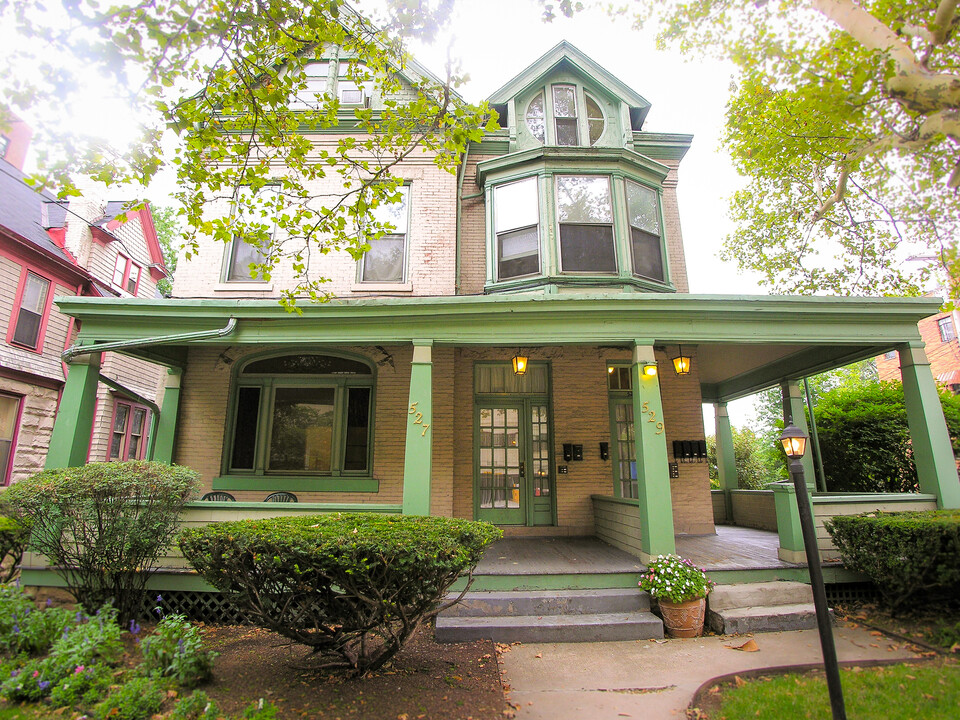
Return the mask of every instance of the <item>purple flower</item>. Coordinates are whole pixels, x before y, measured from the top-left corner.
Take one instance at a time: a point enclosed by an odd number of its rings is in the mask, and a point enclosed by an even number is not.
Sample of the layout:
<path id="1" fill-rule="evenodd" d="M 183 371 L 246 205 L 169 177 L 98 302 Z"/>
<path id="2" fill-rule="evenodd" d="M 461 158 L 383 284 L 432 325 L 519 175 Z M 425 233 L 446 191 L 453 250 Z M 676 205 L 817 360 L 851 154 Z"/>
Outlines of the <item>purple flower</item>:
<path id="1" fill-rule="evenodd" d="M 15 623 L 12 629 L 12 630 L 15 635 L 18 635 L 20 632 L 19 626 L 16 624 Z"/>
<path id="2" fill-rule="evenodd" d="M 129 632 L 134 635 L 138 635 L 141 631 L 141 627 L 134 619 L 130 619 Z"/>
<path id="3" fill-rule="evenodd" d="M 178 654 L 182 655 L 185 654 L 185 650 L 184 641 L 182 638 L 178 640 Z"/>
<path id="4" fill-rule="evenodd" d="M 162 595 L 158 594 L 156 597 L 156 602 L 160 603 L 161 601 L 162 603 Z"/>
<path id="5" fill-rule="evenodd" d="M 76 614 L 76 622 L 78 623 L 82 622 L 83 616 L 82 612 L 78 611 Z"/>
<path id="6" fill-rule="evenodd" d="M 49 687 L 50 683 L 49 681 L 45 681 L 41 680 L 38 684 L 40 690 L 46 690 L 48 686 Z"/>
<path id="7" fill-rule="evenodd" d="M 15 669 L 10 672 L 11 678 L 16 677 L 19 673 L 21 671 Z"/>
<path id="8" fill-rule="evenodd" d="M 49 596 L 46 600 L 46 607 L 51 607 L 52 603 L 52 598 L 49 598 Z"/>

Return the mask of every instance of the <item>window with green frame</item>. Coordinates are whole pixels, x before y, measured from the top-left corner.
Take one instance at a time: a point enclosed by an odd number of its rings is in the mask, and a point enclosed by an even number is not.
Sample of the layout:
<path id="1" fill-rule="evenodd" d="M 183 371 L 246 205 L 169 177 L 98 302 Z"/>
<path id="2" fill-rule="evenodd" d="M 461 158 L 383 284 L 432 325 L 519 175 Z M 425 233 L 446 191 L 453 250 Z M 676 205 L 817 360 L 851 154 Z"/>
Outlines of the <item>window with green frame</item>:
<path id="1" fill-rule="evenodd" d="M 632 390 L 631 366 L 608 365 L 608 386 L 611 434 L 611 453 L 614 487 L 616 496 L 626 498 L 638 498 Z"/>
<path id="2" fill-rule="evenodd" d="M 372 466 L 372 438 L 374 387 L 373 367 L 363 360 L 320 353 L 302 353 L 254 358 L 239 369 L 232 392 L 232 423 L 229 435 L 226 469 L 230 474 L 251 475 L 367 476 Z"/>

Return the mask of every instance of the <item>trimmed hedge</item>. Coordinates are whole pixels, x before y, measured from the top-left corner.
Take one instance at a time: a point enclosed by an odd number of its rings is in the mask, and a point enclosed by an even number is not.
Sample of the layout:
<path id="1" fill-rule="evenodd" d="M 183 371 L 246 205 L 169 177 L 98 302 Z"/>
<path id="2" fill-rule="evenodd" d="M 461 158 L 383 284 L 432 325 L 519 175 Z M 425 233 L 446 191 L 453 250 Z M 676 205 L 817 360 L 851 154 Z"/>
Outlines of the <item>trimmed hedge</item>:
<path id="1" fill-rule="evenodd" d="M 445 594 L 461 574 L 472 571 L 485 548 L 503 533 L 487 523 L 438 517 L 339 513 L 324 515 L 216 523 L 183 531 L 178 544 L 198 572 L 260 625 L 311 649 L 321 657 L 320 667 L 344 667 L 358 674 L 377 669 L 395 654 L 418 627 L 436 615 Z"/>
<path id="2" fill-rule="evenodd" d="M 877 512 L 851 516 L 837 516 L 824 523 L 841 554 L 845 566 L 869 576 L 889 607 L 896 612 L 912 604 L 921 605 L 946 600 L 955 602 L 960 595 L 960 510 L 948 510 L 888 513 Z"/>
<path id="3" fill-rule="evenodd" d="M 69 591 L 87 608 L 98 608 L 109 602 L 115 606 L 123 624 L 138 614 L 148 578 L 157 568 L 157 559 L 173 540 L 183 506 L 197 490 L 199 475 L 189 468 L 155 462 L 131 461 L 127 462 L 93 463 L 78 467 L 46 470 L 11 486 L 4 493 L 4 501 L 18 516 L 31 520 L 30 548 L 46 556 L 51 561 L 51 569 L 63 578 Z"/>

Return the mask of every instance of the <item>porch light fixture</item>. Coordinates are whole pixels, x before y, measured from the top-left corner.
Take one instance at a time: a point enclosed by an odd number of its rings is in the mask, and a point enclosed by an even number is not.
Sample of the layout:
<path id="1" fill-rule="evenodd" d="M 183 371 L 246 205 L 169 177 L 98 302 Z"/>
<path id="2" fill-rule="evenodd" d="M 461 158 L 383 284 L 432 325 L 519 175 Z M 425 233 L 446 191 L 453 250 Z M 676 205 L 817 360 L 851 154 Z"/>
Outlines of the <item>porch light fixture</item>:
<path id="1" fill-rule="evenodd" d="M 691 359 L 689 356 L 685 356 L 682 351 L 682 346 L 679 346 L 679 352 L 678 356 L 673 358 L 672 361 L 674 365 L 676 374 L 681 375 L 688 374 L 691 368 Z"/>
<path id="2" fill-rule="evenodd" d="M 518 376 L 523 376 L 527 370 L 528 362 L 528 357 L 521 354 L 519 348 L 517 352 L 512 358 L 512 362 L 514 374 Z"/>
<path id="3" fill-rule="evenodd" d="M 655 362 L 648 362 L 643 365 L 643 375 L 650 377 L 656 376 L 658 371 L 657 366 Z"/>
<path id="4" fill-rule="evenodd" d="M 807 438 L 806 434 L 791 423 L 782 431 L 781 440 L 786 456 L 791 460 L 797 460 L 803 457 L 805 453 L 805 449 Z"/>

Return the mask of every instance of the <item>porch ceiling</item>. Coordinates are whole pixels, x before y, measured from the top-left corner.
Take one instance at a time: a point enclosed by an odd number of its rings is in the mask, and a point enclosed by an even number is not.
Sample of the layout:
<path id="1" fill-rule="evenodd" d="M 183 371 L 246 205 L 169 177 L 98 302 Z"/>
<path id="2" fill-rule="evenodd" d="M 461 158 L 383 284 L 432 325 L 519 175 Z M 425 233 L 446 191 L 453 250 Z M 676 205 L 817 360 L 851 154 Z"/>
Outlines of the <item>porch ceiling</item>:
<path id="1" fill-rule="evenodd" d="M 917 321 L 938 311 L 942 301 L 936 298 L 851 298 L 653 294 L 548 295 L 533 293 L 513 295 L 361 299 L 301 305 L 302 315 L 289 314 L 274 300 L 228 300 L 194 299 L 162 300 L 79 298 L 57 298 L 61 310 L 81 320 L 80 343 L 148 340 L 129 352 L 166 364 L 183 364 L 187 342 L 149 342 L 153 337 L 221 328 L 231 316 L 238 319 L 236 331 L 223 338 L 194 341 L 199 344 L 360 345 L 409 343 L 415 340 L 455 346 L 644 345 L 694 346 L 705 401 L 727 400 L 746 395 L 787 378 L 797 378 L 880 353 L 906 343 L 920 343 Z"/>

